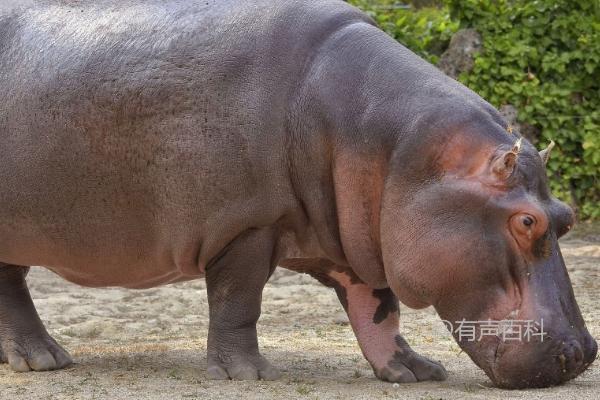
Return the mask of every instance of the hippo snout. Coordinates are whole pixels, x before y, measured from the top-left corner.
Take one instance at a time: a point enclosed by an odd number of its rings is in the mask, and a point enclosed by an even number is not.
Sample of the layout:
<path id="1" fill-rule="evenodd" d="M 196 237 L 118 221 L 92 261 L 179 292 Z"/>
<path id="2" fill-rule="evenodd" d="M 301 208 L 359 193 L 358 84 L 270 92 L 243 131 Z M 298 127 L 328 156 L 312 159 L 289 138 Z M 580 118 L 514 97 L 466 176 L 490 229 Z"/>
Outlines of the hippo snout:
<path id="1" fill-rule="evenodd" d="M 596 341 L 587 332 L 579 338 L 569 338 L 559 339 L 554 338 L 541 342 L 516 345 L 501 343 L 498 348 L 494 364 L 488 374 L 496 386 L 507 389 L 540 388 L 558 385 L 568 381 L 580 375 L 595 360 L 598 348 Z"/>

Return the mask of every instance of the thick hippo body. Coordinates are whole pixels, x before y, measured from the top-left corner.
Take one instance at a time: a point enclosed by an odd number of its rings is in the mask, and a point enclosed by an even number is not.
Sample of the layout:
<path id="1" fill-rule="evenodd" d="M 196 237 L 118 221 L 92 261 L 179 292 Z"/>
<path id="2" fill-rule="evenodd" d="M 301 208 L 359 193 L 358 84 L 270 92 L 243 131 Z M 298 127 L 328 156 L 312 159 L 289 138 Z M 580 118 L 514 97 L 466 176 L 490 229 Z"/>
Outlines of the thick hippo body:
<path id="1" fill-rule="evenodd" d="M 434 305 L 442 317 L 455 320 L 478 318 L 502 319 L 517 309 L 530 318 L 552 320 L 563 344 L 510 346 L 498 342 L 460 343 L 497 384 L 509 387 L 547 386 L 575 377 L 594 359 L 596 349 L 577 308 L 556 240 L 572 223 L 572 213 L 548 194 L 542 159 L 529 143 L 513 148 L 518 137 L 487 102 L 408 51 L 374 26 L 367 16 L 340 1 L 49 1 L 22 7 L 0 7 L 0 262 L 0 357 L 18 371 L 54 369 L 70 364 L 69 355 L 48 336 L 35 312 L 23 281 L 28 266 L 41 265 L 80 285 L 143 288 L 206 276 L 211 320 L 208 341 L 208 373 L 212 378 L 271 379 L 279 374 L 258 352 L 255 324 L 260 314 L 260 292 L 276 265 L 308 273 L 337 290 L 364 353 L 380 379 L 403 382 L 446 378 L 443 367 L 414 353 L 398 333 L 398 299 L 412 307 Z M 517 370 L 490 356 L 499 350 L 529 355 Z M 556 350 L 565 359 L 538 364 Z"/>
<path id="2" fill-rule="evenodd" d="M 21 265 L 45 265 L 77 283 L 93 286 L 123 286 L 144 287 L 202 275 L 207 264 L 240 234 L 250 229 L 296 222 L 302 211 L 289 165 L 295 146 L 289 110 L 298 92 L 306 66 L 318 46 L 331 32 L 362 17 L 354 9 L 320 14 L 319 6 L 272 5 L 268 2 L 175 2 L 108 2 L 70 7 L 68 2 L 52 2 L 2 19 L 1 89 L 4 94 L 0 179 L 6 189 L 1 197 L 0 260 Z M 316 16 L 320 19 L 307 28 L 305 23 Z"/>

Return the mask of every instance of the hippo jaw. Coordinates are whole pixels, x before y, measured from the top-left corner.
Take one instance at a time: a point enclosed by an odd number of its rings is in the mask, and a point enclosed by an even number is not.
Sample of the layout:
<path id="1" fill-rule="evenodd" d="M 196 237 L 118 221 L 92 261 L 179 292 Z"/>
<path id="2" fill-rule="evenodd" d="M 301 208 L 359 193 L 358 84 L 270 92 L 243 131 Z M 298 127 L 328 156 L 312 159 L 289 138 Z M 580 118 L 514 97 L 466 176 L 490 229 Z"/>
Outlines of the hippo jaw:
<path id="1" fill-rule="evenodd" d="M 535 322 L 533 333 L 528 338 L 522 337 L 519 341 L 506 340 L 496 337 L 478 346 L 472 346 L 458 342 L 498 387 L 511 389 L 540 388 L 558 385 L 575 378 L 588 368 L 597 356 L 597 344 L 587 330 L 576 302 L 557 241 L 552 240 L 552 256 L 532 267 L 533 272 L 526 276 L 520 285 L 521 299 L 520 309 L 501 319 L 508 321 L 513 320 Z"/>
<path id="2" fill-rule="evenodd" d="M 488 376 L 497 387 L 509 389 L 540 388 L 558 385 L 575 378 L 588 368 L 597 356 L 597 343 L 587 330 L 574 296 L 557 240 L 553 239 L 550 257 L 527 268 L 527 272 L 517 277 L 513 288 L 497 291 L 497 296 L 490 296 L 478 291 L 472 298 L 442 299 L 434 305 L 459 345 Z"/>

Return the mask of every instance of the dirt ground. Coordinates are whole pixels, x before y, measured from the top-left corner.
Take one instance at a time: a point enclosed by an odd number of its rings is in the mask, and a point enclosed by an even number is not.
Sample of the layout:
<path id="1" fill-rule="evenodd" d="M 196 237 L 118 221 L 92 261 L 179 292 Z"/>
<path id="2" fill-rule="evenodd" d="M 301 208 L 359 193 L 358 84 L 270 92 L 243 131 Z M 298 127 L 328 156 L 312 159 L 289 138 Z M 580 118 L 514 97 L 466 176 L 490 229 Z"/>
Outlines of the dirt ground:
<path id="1" fill-rule="evenodd" d="M 597 399 L 600 392 L 600 364 L 594 365 L 579 378 L 558 388 L 522 391 L 505 391 L 491 388 L 488 379 L 455 344 L 432 309 L 417 311 L 402 307 L 401 330 L 416 350 L 443 363 L 450 373 L 447 382 L 394 385 L 376 380 L 362 355 L 335 294 L 309 277 L 281 270 L 276 271 L 264 293 L 263 314 L 259 323 L 259 336 L 263 354 L 284 371 L 282 379 L 276 382 L 218 382 L 207 380 L 205 372 L 208 311 L 204 280 L 139 291 L 120 289 L 85 289 L 69 283 L 38 267 L 30 273 L 29 282 L 36 305 L 51 334 L 70 351 L 75 360 L 74 367 L 56 372 L 16 374 L 5 365 L 0 365 L 0 399 L 228 399 L 232 398 L 255 399 L 371 399 L 380 398 L 431 399 L 582 398 Z M 561 242 L 578 301 L 592 335 L 600 339 L 600 319 L 598 315 L 600 287 L 600 227 L 584 227 Z"/>

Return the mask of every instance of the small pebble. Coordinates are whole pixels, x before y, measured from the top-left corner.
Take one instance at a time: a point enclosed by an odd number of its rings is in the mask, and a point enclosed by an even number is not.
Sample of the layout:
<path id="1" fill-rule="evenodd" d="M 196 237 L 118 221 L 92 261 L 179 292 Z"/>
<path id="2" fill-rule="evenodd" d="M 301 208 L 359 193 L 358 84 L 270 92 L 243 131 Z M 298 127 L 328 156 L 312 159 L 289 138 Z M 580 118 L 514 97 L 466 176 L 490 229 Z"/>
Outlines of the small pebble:
<path id="1" fill-rule="evenodd" d="M 392 387 L 394 388 L 398 388 L 401 386 L 397 383 L 393 383 Z"/>

